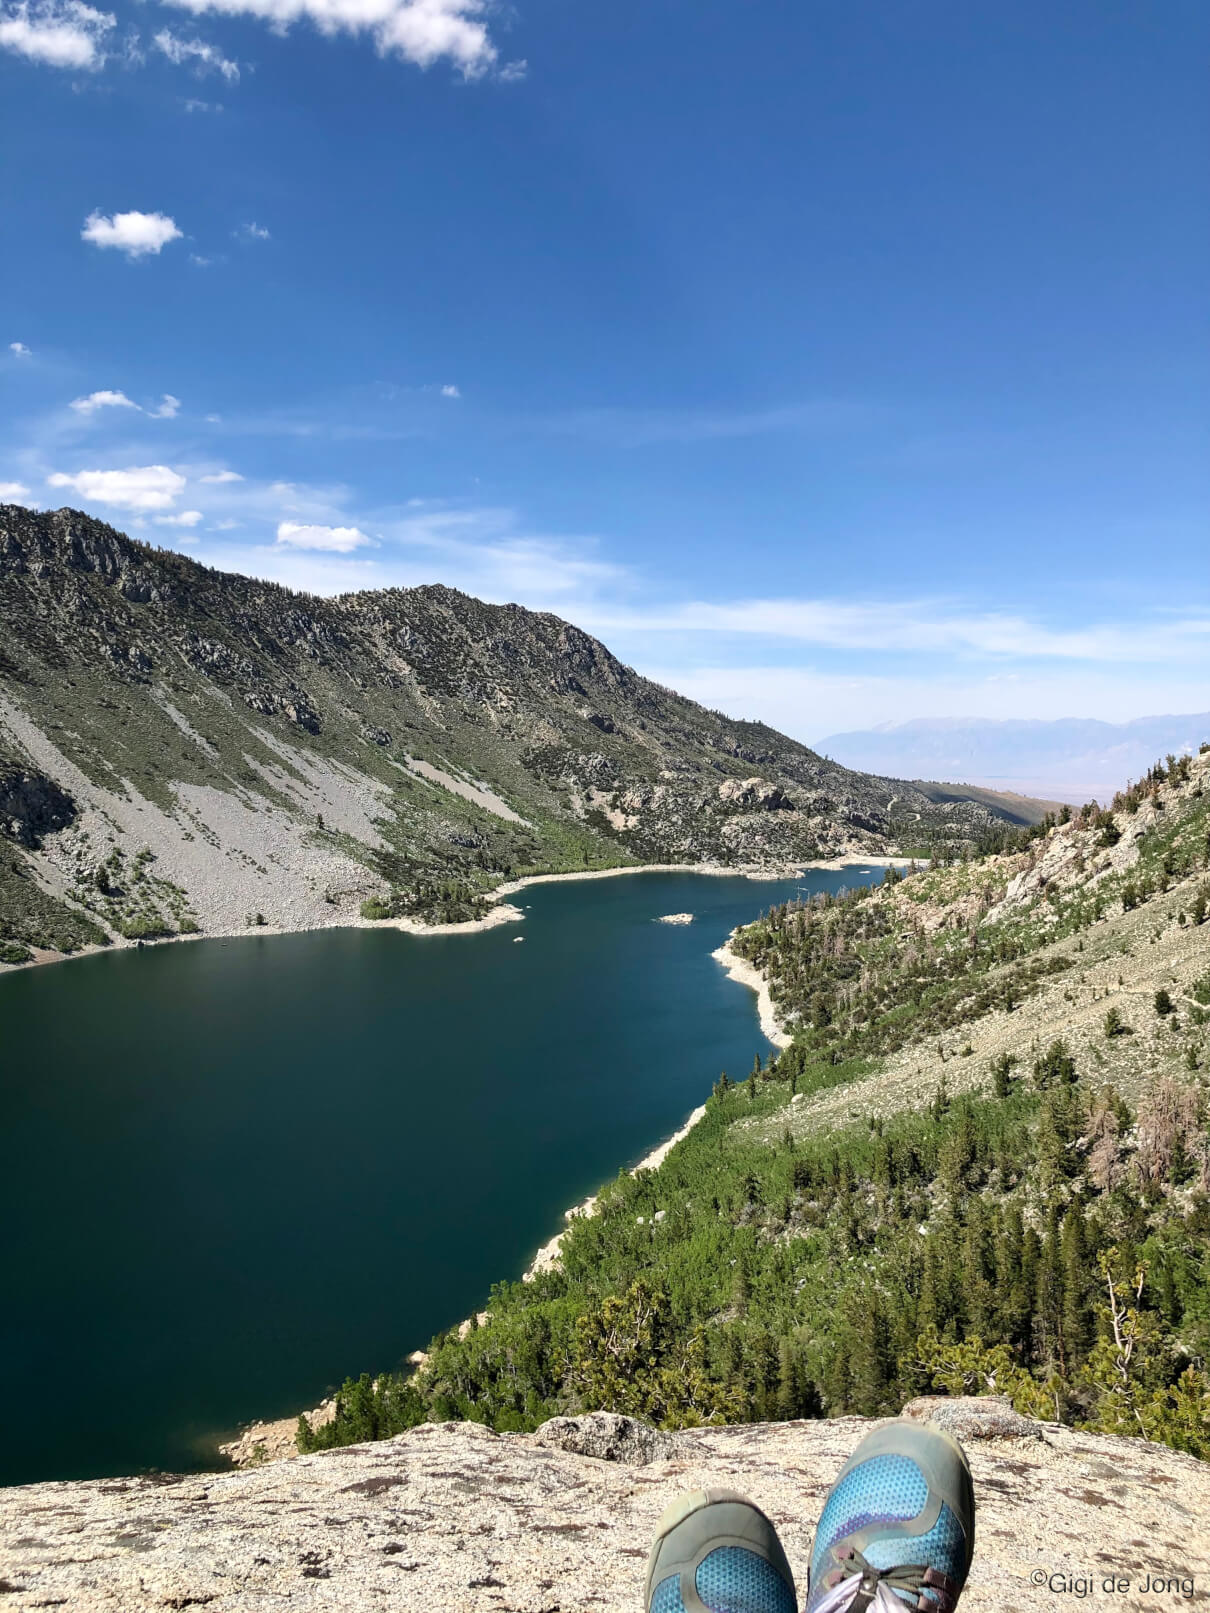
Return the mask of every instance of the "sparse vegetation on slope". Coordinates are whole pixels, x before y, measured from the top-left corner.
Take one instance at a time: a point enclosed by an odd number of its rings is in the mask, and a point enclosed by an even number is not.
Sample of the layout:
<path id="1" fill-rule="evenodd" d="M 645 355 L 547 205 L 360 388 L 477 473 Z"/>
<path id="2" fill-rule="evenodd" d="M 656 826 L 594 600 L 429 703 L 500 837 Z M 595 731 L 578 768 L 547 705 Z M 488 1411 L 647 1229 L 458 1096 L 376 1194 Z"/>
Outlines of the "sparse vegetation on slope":
<path id="1" fill-rule="evenodd" d="M 40 512 L 0 507 L 0 841 L 10 873 L 0 883 L 0 939 L 66 947 L 109 936 L 239 929 L 248 911 L 279 927 L 354 921 L 361 912 L 449 921 L 477 916 L 489 888 L 520 874 L 664 862 L 787 863 L 849 849 L 879 852 L 903 836 L 950 849 L 988 827 L 996 811 L 962 798 L 936 803 L 914 787 L 849 772 L 761 725 L 728 720 L 638 676 L 595 639 L 555 617 L 477 601 L 443 586 L 320 598 L 208 569 L 179 554 L 141 544 L 75 511 Z M 127 874 L 146 864 L 138 887 L 111 868 L 117 853 Z"/>
<path id="2" fill-rule="evenodd" d="M 600 1193 L 593 1215 L 572 1217 L 556 1268 L 494 1289 L 484 1318 L 434 1340 L 421 1371 L 346 1383 L 332 1424 L 299 1432 L 304 1450 L 392 1432 L 424 1419 L 463 1418 L 524 1430 L 557 1413 L 602 1408 L 635 1413 L 674 1428 L 692 1423 L 892 1411 L 923 1390 L 1009 1392 L 1021 1410 L 1099 1430 L 1139 1435 L 1210 1457 L 1210 1133 L 1207 1128 L 1210 997 L 1210 926 L 1199 898 L 1206 882 L 1209 756 L 1164 764 L 1108 814 L 1089 811 L 1050 827 L 1020 850 L 919 871 L 877 889 L 777 909 L 736 937 L 736 950 L 761 964 L 796 1031 L 792 1045 L 739 1083 L 721 1077 L 702 1120 L 655 1171 L 621 1176 Z M 1105 1036 L 1105 1014 L 1128 1003 L 1133 1036 Z"/>

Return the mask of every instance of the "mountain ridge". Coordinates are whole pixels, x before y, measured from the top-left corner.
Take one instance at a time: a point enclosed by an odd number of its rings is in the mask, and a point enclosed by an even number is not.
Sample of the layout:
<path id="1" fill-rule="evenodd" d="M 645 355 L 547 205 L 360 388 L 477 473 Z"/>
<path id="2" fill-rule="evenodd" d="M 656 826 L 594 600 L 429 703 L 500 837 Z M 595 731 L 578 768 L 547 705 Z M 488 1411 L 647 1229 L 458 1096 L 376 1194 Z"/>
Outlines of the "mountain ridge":
<path id="1" fill-rule="evenodd" d="M 153 548 L 77 511 L 38 512 L 0 506 L 0 810 L 0 945 L 62 952 L 105 941 L 408 917 L 451 923 L 482 917 L 486 891 L 517 875 L 658 863 L 781 866 L 847 852 L 880 853 L 908 838 L 954 843 L 1013 813 L 963 798 L 938 802 L 908 784 L 851 772 L 765 726 L 722 717 L 640 676 L 589 634 L 551 614 L 485 603 L 440 584 L 321 598 L 203 566 L 176 551 Z"/>

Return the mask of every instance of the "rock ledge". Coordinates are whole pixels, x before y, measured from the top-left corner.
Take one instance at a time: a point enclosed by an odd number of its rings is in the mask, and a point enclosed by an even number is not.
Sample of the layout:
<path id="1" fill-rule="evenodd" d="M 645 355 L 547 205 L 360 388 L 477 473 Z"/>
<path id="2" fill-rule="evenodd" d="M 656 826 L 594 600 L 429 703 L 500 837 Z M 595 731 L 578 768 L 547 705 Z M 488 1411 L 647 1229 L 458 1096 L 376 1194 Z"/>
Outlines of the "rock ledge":
<path id="1" fill-rule="evenodd" d="M 533 1435 L 497 1435 L 470 1424 L 425 1425 L 393 1440 L 299 1458 L 231 1474 L 46 1484 L 0 1492 L 0 1611 L 14 1613 L 57 1607 L 73 1613 L 142 1613 L 199 1606 L 216 1613 L 423 1609 L 436 1613 L 638 1613 L 651 1532 L 663 1507 L 685 1488 L 732 1485 L 749 1493 L 774 1519 L 802 1588 L 815 1517 L 837 1469 L 870 1424 L 856 1418 L 662 1434 L 619 1417 L 558 1418 Z M 979 1505 L 975 1563 L 961 1613 L 1025 1613 L 1065 1604 L 1054 1588 L 1092 1577 L 1091 1605 L 1108 1609 L 1173 1607 L 1210 1601 L 1210 1466 L 1162 1447 L 1025 1422 L 995 1402 L 946 1402 L 954 1430 L 967 1441 Z M 1155 1592 L 1156 1580 L 1194 1581 L 1191 1591 Z M 1101 1594 L 1107 1576 L 1129 1581 L 1129 1588 Z M 917 1402 L 911 1414 L 926 1415 L 936 1404 Z"/>

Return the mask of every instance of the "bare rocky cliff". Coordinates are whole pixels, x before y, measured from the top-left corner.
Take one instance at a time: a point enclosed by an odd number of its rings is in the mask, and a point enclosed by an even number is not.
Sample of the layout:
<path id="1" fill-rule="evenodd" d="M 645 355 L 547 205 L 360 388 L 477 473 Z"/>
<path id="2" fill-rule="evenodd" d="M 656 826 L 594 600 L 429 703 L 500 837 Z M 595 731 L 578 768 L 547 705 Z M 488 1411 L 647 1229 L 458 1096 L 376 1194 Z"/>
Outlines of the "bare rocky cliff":
<path id="1" fill-rule="evenodd" d="M 660 1433 L 607 1413 L 549 1423 L 533 1435 L 496 1435 L 474 1424 L 426 1425 L 388 1441 L 275 1463 L 235 1474 L 48 1484 L 0 1492 L 0 1606 L 8 1613 L 58 1607 L 73 1613 L 149 1613 L 203 1607 L 214 1613 L 429 1610 L 433 1613 L 640 1613 L 647 1549 L 660 1511 L 684 1489 L 729 1485 L 745 1491 L 774 1518 L 802 1591 L 815 1519 L 831 1479 L 870 1424 L 857 1418 Z M 1174 1608 L 1210 1602 L 1210 1466 L 1164 1447 L 1028 1422 L 995 1400 L 915 1402 L 908 1414 L 935 1417 L 963 1440 L 972 1463 L 978 1505 L 976 1551 L 962 1613 L 1018 1613 L 1084 1604 L 1105 1610 Z"/>

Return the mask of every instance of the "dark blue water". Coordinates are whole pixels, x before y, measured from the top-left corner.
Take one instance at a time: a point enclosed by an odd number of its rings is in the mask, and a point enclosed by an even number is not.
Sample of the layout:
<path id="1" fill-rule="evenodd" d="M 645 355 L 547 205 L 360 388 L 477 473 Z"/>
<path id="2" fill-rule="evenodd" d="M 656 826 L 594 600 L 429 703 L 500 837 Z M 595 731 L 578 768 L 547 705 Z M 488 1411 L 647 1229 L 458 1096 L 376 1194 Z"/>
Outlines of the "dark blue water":
<path id="1" fill-rule="evenodd" d="M 101 955 L 0 979 L 0 1263 L 0 1382 L 5 1388 L 0 1483 L 196 1467 L 239 1422 L 310 1406 L 348 1373 L 387 1368 L 483 1303 L 492 1280 L 515 1276 L 562 1222 L 562 1211 L 670 1134 L 705 1097 L 722 1069 L 741 1078 L 768 1045 L 758 1029 L 754 994 L 729 979 L 710 955 L 733 927 L 793 893 L 881 878 L 881 870 L 850 870 L 776 883 L 664 873 L 527 888 L 525 923 L 472 935 L 416 938 L 389 931 L 355 930 L 210 941 Z M 651 922 L 677 910 L 697 915 L 686 928 Z"/>

